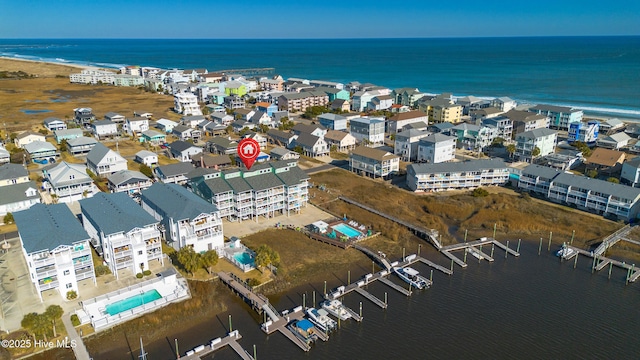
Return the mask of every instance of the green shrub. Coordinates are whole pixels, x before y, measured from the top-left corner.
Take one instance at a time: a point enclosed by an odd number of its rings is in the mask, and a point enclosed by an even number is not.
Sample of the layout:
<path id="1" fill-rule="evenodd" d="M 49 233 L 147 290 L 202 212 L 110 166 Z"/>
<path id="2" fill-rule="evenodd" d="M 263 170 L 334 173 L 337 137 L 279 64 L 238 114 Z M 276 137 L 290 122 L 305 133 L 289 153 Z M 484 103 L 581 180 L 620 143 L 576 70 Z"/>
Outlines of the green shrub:
<path id="1" fill-rule="evenodd" d="M 79 326 L 81 323 L 77 314 L 72 314 L 70 318 L 71 320 L 72 325 L 75 327 L 75 326 Z"/>
<path id="2" fill-rule="evenodd" d="M 489 195 L 489 192 L 486 190 L 482 188 L 477 188 L 473 190 L 472 195 L 474 197 L 485 197 Z"/>
<path id="3" fill-rule="evenodd" d="M 98 276 L 109 274 L 111 273 L 110 269 L 105 265 L 97 265 L 94 270 L 97 277 Z"/>
<path id="4" fill-rule="evenodd" d="M 255 278 L 249 278 L 247 281 L 247 283 L 250 287 L 254 287 L 260 285 L 261 283 L 261 281 Z"/>
<path id="5" fill-rule="evenodd" d="M 140 279 L 144 276 L 143 273 L 137 273 L 136 276 L 136 278 Z"/>
<path id="6" fill-rule="evenodd" d="M 68 300 L 72 300 L 77 298 L 77 292 L 73 290 L 71 290 L 67 292 L 66 297 Z"/>
<path id="7" fill-rule="evenodd" d="M 149 270 L 144 270 L 143 273 L 144 276 L 147 276 L 151 275 L 151 271 Z"/>

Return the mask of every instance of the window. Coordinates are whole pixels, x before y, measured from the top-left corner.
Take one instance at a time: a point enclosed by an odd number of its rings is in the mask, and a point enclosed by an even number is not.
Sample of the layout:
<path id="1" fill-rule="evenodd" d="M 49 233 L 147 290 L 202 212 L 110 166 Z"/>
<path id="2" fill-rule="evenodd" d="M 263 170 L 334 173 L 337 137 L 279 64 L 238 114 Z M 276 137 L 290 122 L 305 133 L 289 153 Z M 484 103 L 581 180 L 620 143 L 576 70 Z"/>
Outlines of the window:
<path id="1" fill-rule="evenodd" d="M 142 255 L 143 253 L 143 251 L 138 251 L 138 255 Z"/>
<path id="2" fill-rule="evenodd" d="M 73 287 L 72 283 L 67 283 L 66 285 L 66 289 L 71 289 Z"/>
<path id="3" fill-rule="evenodd" d="M 70 270 L 64 270 L 63 274 L 65 275 L 69 275 L 70 274 Z"/>

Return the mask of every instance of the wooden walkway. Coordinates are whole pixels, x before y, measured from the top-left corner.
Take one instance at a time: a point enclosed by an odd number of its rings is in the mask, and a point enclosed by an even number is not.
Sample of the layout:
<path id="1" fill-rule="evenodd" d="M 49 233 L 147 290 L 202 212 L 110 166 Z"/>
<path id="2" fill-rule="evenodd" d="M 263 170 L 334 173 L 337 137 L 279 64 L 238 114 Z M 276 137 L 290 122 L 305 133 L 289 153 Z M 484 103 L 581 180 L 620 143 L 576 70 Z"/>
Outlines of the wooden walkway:
<path id="1" fill-rule="evenodd" d="M 208 356 L 214 352 L 226 346 L 230 346 L 242 360 L 253 360 L 254 358 L 245 350 L 241 347 L 237 341 L 241 339 L 242 337 L 237 330 L 231 332 L 224 338 L 219 338 L 212 340 L 208 345 L 201 345 L 187 352 L 185 356 L 179 358 L 179 360 L 199 360 Z"/>
<path id="2" fill-rule="evenodd" d="M 380 253 L 376 253 L 376 252 L 364 246 L 356 244 L 355 243 L 352 247 L 362 252 L 379 263 L 383 267 L 388 271 L 392 270 L 391 269 L 391 265 L 385 257 L 380 256 Z"/>
<path id="3" fill-rule="evenodd" d="M 415 234 L 420 237 L 429 241 L 438 249 L 442 247 L 438 239 L 438 232 L 433 229 L 427 229 L 410 223 L 387 214 L 377 210 L 369 206 L 363 204 L 351 199 L 339 195 L 339 199 L 348 203 L 356 206 L 380 216 L 397 223 L 407 228 Z"/>
<path id="4" fill-rule="evenodd" d="M 272 321 L 276 321 L 279 319 L 278 312 L 269 302 L 267 298 L 263 295 L 255 293 L 246 283 L 231 273 L 220 272 L 218 275 L 220 280 L 227 285 L 252 306 L 253 309 L 259 313 L 265 311 Z"/>
<path id="5" fill-rule="evenodd" d="M 609 248 L 621 240 L 631 232 L 633 228 L 629 223 L 627 225 L 613 233 L 605 238 L 599 246 L 593 251 L 594 255 L 603 255 L 606 251 Z"/>

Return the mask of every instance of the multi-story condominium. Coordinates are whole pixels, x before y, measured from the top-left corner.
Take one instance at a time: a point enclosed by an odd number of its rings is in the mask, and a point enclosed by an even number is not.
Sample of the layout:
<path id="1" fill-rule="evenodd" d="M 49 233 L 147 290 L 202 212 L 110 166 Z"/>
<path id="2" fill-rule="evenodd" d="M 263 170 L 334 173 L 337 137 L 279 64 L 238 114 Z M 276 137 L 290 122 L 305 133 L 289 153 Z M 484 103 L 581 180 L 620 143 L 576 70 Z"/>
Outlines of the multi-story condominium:
<path id="1" fill-rule="evenodd" d="M 563 130 L 568 130 L 570 123 L 582 122 L 583 116 L 583 110 L 573 109 L 568 107 L 549 105 L 536 105 L 528 110 L 532 112 L 544 115 L 550 118 L 550 127 L 554 129 Z"/>
<path id="2" fill-rule="evenodd" d="M 159 229 L 159 221 L 155 219 L 145 211 L 131 198 L 124 193 L 98 193 L 94 197 L 80 201 L 83 227 L 89 235 L 94 246 L 100 248 L 102 256 L 112 272 L 119 278 L 119 270 L 125 269 L 134 274 L 149 270 L 149 261 L 156 260 L 163 264 L 161 244 L 161 233 Z"/>
<path id="3" fill-rule="evenodd" d="M 174 110 L 178 113 L 185 115 L 203 115 L 199 105 L 197 100 L 197 96 L 191 93 L 178 93 L 174 95 Z"/>
<path id="4" fill-rule="evenodd" d="M 315 91 L 306 91 L 298 93 L 286 93 L 278 97 L 278 109 L 293 112 L 299 111 L 303 112 L 308 108 L 314 106 L 327 106 L 329 102 L 329 97 L 325 92 Z"/>
<path id="5" fill-rule="evenodd" d="M 22 165 L 6 163 L 0 166 L 0 192 L 3 196 L 0 196 L 0 218 L 5 216 L 6 214 L 27 209 L 41 201 L 38 191 L 38 187 L 35 182 L 29 180 L 28 171 Z"/>
<path id="6" fill-rule="evenodd" d="M 127 160 L 114 151 L 108 148 L 101 143 L 97 143 L 89 152 L 87 155 L 87 168 L 98 176 L 107 176 L 121 170 L 126 170 L 128 167 Z"/>
<path id="7" fill-rule="evenodd" d="M 507 117 L 503 116 L 496 117 L 490 118 L 483 120 L 482 125 L 485 126 L 493 127 L 497 129 L 496 137 L 499 137 L 508 141 L 512 140 L 513 128 L 513 121 Z"/>
<path id="8" fill-rule="evenodd" d="M 398 172 L 399 168 L 400 157 L 386 151 L 374 148 L 363 146 L 359 146 L 350 153 L 349 160 L 349 167 L 351 171 L 361 174 L 365 176 L 380 177 L 386 178 L 390 175 Z"/>
<path id="9" fill-rule="evenodd" d="M 407 166 L 407 186 L 414 191 L 435 191 L 455 189 L 475 188 L 480 186 L 499 185 L 503 185 L 507 183 L 509 178 L 509 172 L 505 163 L 500 159 L 483 159 L 461 162 L 452 162 L 436 164 L 411 164 Z"/>
<path id="10" fill-rule="evenodd" d="M 224 245 L 222 221 L 217 207 L 181 186 L 174 184 L 164 184 L 159 182 L 142 192 L 141 199 L 142 208 L 163 224 L 165 231 L 165 241 L 176 250 L 186 246 L 191 246 L 198 253 L 214 250 L 220 252 Z"/>
<path id="11" fill-rule="evenodd" d="M 517 105 L 516 101 L 508 97 L 500 97 L 492 100 L 491 101 L 491 107 L 494 107 L 499 109 L 504 112 L 507 112 L 515 108 Z"/>
<path id="12" fill-rule="evenodd" d="M 114 84 L 114 77 L 115 73 L 109 71 L 99 70 L 93 70 L 87 69 L 82 71 L 79 73 L 74 73 L 69 76 L 71 83 L 90 84 Z"/>
<path id="13" fill-rule="evenodd" d="M 385 120 L 380 118 L 360 117 L 358 118 L 350 119 L 350 127 L 349 132 L 360 142 L 364 142 L 369 144 L 378 145 L 384 143 L 385 129 Z"/>
<path id="14" fill-rule="evenodd" d="M 107 184 L 108 188 L 112 193 L 119 192 L 127 193 L 130 197 L 139 196 L 142 190 L 146 189 L 152 186 L 153 182 L 149 178 L 138 171 L 128 170 L 121 170 L 111 175 L 107 178 L 108 182 Z"/>
<path id="15" fill-rule="evenodd" d="M 93 183 L 93 181 L 87 174 L 85 166 L 80 164 L 72 164 L 64 162 L 60 162 L 54 167 L 48 170 L 43 170 L 44 180 L 43 187 L 49 191 L 52 196 L 55 195 L 54 200 L 59 202 L 68 203 L 82 199 L 86 197 L 91 197 L 97 190 Z"/>
<path id="16" fill-rule="evenodd" d="M 127 87 L 138 86 L 143 86 L 144 84 L 144 78 L 141 76 L 136 75 L 120 74 L 115 74 L 113 84 L 116 86 L 123 86 Z"/>
<path id="17" fill-rule="evenodd" d="M 223 171 L 215 171 L 210 174 L 192 179 L 190 186 L 195 193 L 216 206 L 220 212 L 221 217 L 243 220 L 251 218 L 257 221 L 259 216 L 271 217 L 280 214 L 298 213 L 308 202 L 308 184 L 309 176 L 297 166 L 297 162 L 286 160 L 254 165 L 250 171 L 239 169 L 231 169 Z"/>
<path id="18" fill-rule="evenodd" d="M 456 141 L 456 137 L 443 135 L 445 134 L 436 133 L 423 138 L 419 140 L 417 150 L 417 160 L 420 162 L 424 162 L 433 164 L 451 161 L 455 159 Z"/>
<path id="19" fill-rule="evenodd" d="M 431 135 L 431 133 L 425 130 L 421 130 L 411 129 L 412 130 L 401 131 L 395 135 L 394 146 L 394 154 L 400 156 L 402 161 L 410 162 L 415 161 L 418 157 L 418 144 L 421 139 Z"/>
<path id="20" fill-rule="evenodd" d="M 321 125 L 330 130 L 347 130 L 347 121 L 346 117 L 337 114 L 329 113 L 325 113 L 318 116 L 318 120 Z"/>
<path id="21" fill-rule="evenodd" d="M 544 195 L 549 201 L 575 206 L 579 209 L 596 213 L 608 217 L 630 221 L 637 218 L 640 208 L 640 189 L 633 187 L 564 172 L 536 165 L 531 165 L 523 170 L 517 186 L 522 189 Z"/>
<path id="22" fill-rule="evenodd" d="M 258 83 L 262 90 L 275 91 L 283 91 L 283 85 L 284 81 L 282 77 L 281 76 L 277 76 L 273 78 L 271 78 L 263 77 L 259 79 Z"/>
<path id="23" fill-rule="evenodd" d="M 517 134 L 516 137 L 516 146 L 515 157 L 521 161 L 531 162 L 534 157 L 533 152 L 535 148 L 539 148 L 539 154 L 536 156 L 543 156 L 554 153 L 557 141 L 557 132 L 553 130 L 544 128 L 537 129 Z"/>
<path id="24" fill-rule="evenodd" d="M 542 114 L 538 114 L 527 111 L 521 111 L 513 109 L 503 115 L 513 121 L 513 130 L 512 137 L 515 137 L 515 135 L 524 132 L 534 130 L 540 128 L 548 128 L 550 123 L 550 118 L 546 115 Z"/>
<path id="25" fill-rule="evenodd" d="M 594 145 L 598 141 L 599 127 L 599 121 L 593 120 L 586 123 L 582 122 L 574 122 L 569 124 L 568 136 L 567 139 L 569 143 L 578 142 L 582 142 L 586 143 L 590 145 Z"/>
<path id="26" fill-rule="evenodd" d="M 40 300 L 43 301 L 42 292 L 53 289 L 57 290 L 64 299 L 69 291 L 73 291 L 81 296 L 80 288 L 78 282 L 89 278 L 96 285 L 95 273 L 89 241 L 90 237 L 77 220 L 75 216 L 65 204 L 57 204 L 51 205 L 37 204 L 26 210 L 13 213 L 18 230 L 23 252 L 29 271 L 29 276 L 35 287 Z"/>
<path id="27" fill-rule="evenodd" d="M 428 123 L 428 114 L 420 111 L 408 111 L 406 112 L 398 113 L 387 120 L 387 132 L 393 134 L 401 132 L 406 125 L 412 124 L 421 122 Z"/>
<path id="28" fill-rule="evenodd" d="M 438 123 L 443 122 L 457 123 L 461 121 L 462 106 L 453 102 L 451 94 L 441 94 L 432 98 L 424 97 L 418 101 L 418 106 L 419 110 L 428 114 L 429 121 Z"/>

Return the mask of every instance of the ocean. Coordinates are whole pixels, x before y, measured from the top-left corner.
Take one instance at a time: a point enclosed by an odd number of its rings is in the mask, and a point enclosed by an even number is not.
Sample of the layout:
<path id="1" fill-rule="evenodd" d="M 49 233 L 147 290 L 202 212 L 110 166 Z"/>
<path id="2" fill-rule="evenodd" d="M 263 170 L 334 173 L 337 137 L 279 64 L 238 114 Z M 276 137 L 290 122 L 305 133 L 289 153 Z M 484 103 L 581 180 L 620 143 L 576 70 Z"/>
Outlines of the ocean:
<path id="1" fill-rule="evenodd" d="M 295 77 L 343 82 L 358 81 L 362 83 L 368 82 L 392 88 L 414 87 L 425 93 L 451 92 L 456 96 L 474 95 L 481 97 L 508 96 L 520 102 L 573 106 L 584 109 L 587 114 L 640 119 L 640 36 L 621 37 L 544 37 L 488 38 L 378 39 L 272 40 L 96 39 L 0 40 L 0 56 L 116 68 L 126 65 L 152 66 L 169 69 L 205 68 L 211 71 L 242 68 L 271 67 L 285 78 Z"/>

